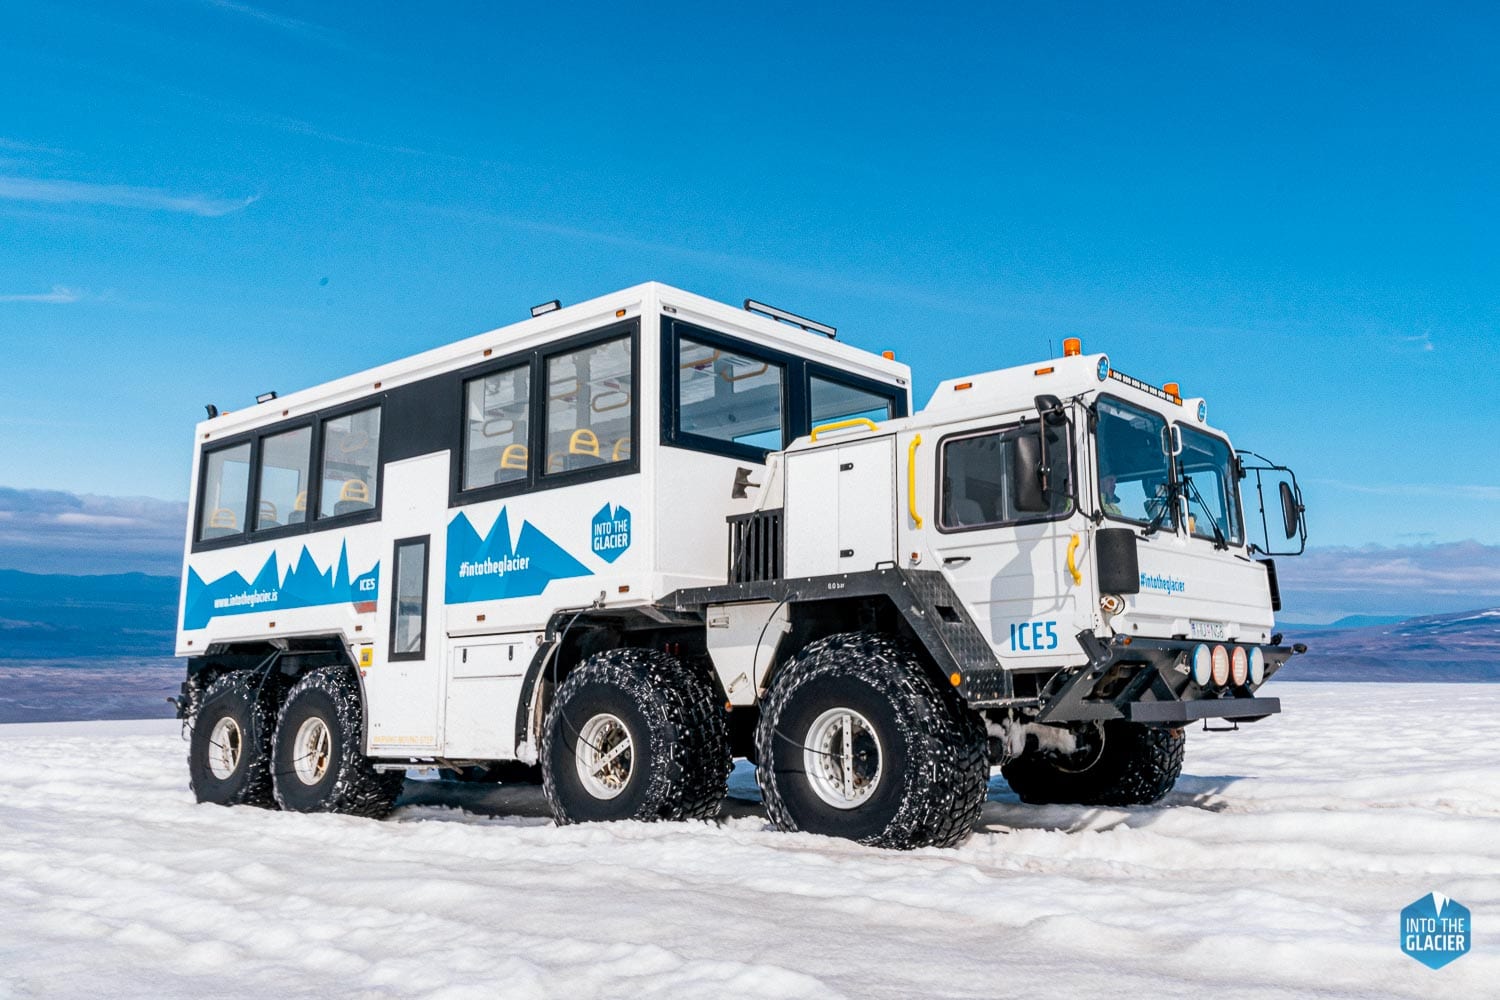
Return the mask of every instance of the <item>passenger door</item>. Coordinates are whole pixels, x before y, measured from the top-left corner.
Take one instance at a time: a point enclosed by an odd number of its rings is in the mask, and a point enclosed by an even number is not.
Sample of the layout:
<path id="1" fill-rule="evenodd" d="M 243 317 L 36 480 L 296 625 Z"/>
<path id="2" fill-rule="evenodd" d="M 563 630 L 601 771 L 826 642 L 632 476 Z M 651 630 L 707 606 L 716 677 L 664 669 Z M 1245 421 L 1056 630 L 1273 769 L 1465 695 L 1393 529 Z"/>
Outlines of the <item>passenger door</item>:
<path id="1" fill-rule="evenodd" d="M 1087 577 L 1080 586 L 1068 567 L 1068 550 L 1076 535 L 1073 564 L 1083 575 L 1086 529 L 1070 494 L 1076 465 L 1063 428 L 1049 431 L 1049 461 L 1056 472 L 1050 493 L 1052 509 L 1046 512 L 1018 511 L 1011 462 L 1015 440 L 1023 434 L 1036 435 L 1036 422 L 953 433 L 940 439 L 937 449 L 937 493 L 933 521 L 927 533 L 929 551 L 1004 664 L 1023 667 L 1028 661 L 1049 665 L 1080 653 L 1074 635 L 1090 623 L 1083 617 L 1089 609 L 1079 596 L 1087 592 Z"/>

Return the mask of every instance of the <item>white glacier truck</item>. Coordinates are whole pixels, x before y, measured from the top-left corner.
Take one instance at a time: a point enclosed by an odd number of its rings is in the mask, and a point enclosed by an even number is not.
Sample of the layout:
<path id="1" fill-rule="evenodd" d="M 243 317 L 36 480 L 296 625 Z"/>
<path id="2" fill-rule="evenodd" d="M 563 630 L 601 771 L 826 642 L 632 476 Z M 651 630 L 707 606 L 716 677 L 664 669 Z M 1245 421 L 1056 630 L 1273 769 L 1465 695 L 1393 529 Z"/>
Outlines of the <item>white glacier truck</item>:
<path id="1" fill-rule="evenodd" d="M 1272 626 L 1279 603 L 1273 554 L 1297 554 L 1306 538 L 1300 496 L 1290 471 L 1236 450 L 1208 424 L 1205 403 L 1124 375 L 1071 339 L 1057 359 L 943 382 L 925 408 L 913 414 L 908 367 L 837 341 L 832 328 L 751 301 L 736 309 L 655 282 L 564 308 L 550 302 L 523 322 L 228 414 L 215 410 L 198 426 L 176 652 L 189 661 L 178 712 L 190 727 L 189 774 L 199 801 L 381 816 L 393 807 L 408 767 L 444 767 L 468 776 L 538 771 L 557 821 L 708 818 L 719 810 L 733 756 L 753 759 L 769 816 L 777 826 L 894 847 L 958 844 L 971 833 L 995 765 L 1025 801 L 1127 804 L 1157 801 L 1177 780 L 1188 721 L 1264 719 L 1280 706 L 1256 691 L 1292 655 Z"/>

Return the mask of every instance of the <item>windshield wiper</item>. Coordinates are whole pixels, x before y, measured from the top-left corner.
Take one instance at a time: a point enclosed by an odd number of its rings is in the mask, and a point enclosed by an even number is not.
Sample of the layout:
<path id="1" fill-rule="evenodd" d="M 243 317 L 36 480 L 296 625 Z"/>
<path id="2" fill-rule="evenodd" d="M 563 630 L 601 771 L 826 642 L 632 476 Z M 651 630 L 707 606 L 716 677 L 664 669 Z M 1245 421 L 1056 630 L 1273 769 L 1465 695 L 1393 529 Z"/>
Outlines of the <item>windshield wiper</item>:
<path id="1" fill-rule="evenodd" d="M 1196 500 L 1203 514 L 1209 521 L 1214 533 L 1215 543 L 1215 548 L 1227 550 L 1228 546 L 1226 537 L 1209 509 L 1207 504 L 1191 479 L 1184 476 L 1183 485 L 1190 501 Z"/>
<path id="2" fill-rule="evenodd" d="M 1174 488 L 1169 487 L 1165 496 L 1159 498 L 1161 502 L 1158 510 L 1142 533 L 1142 537 L 1149 537 L 1161 528 L 1166 515 L 1174 505 L 1176 498 L 1176 492 Z"/>

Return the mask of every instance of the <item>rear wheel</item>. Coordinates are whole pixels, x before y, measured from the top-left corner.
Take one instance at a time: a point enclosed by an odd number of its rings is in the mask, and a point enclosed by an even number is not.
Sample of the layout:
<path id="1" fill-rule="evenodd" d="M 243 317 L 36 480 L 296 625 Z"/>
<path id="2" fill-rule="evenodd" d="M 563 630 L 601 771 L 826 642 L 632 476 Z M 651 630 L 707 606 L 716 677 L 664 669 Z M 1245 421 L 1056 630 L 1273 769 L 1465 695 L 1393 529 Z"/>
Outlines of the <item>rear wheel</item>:
<path id="1" fill-rule="evenodd" d="M 722 709 L 717 694 L 698 673 L 666 653 L 642 649 L 618 649 L 594 655 L 574 670 L 559 688 L 545 723 L 541 757 L 544 788 L 558 824 L 612 820 L 701 819 L 716 816 L 726 791 L 731 763 Z"/>
<path id="2" fill-rule="evenodd" d="M 1002 774 L 1022 801 L 1035 804 L 1063 803 L 1118 806 L 1153 804 L 1169 793 L 1181 773 L 1185 744 L 1185 731 L 1144 725 L 1123 720 L 1112 720 L 1076 731 L 1073 752 L 1031 751 L 1003 766 Z"/>
<path id="3" fill-rule="evenodd" d="M 275 732 L 272 758 L 275 799 L 284 810 L 303 812 L 334 812 L 377 818 L 387 815 L 393 808 L 403 786 L 403 771 L 379 772 L 362 752 L 361 705 L 357 681 L 345 667 L 326 667 L 304 674 L 287 694 Z"/>
<path id="4" fill-rule="evenodd" d="M 275 717 L 275 698 L 258 673 L 237 672 L 218 677 L 204 692 L 193 716 L 189 754 L 190 785 L 198 802 L 226 805 L 244 804 L 265 807 L 273 803 L 269 756 Z"/>
<path id="5" fill-rule="evenodd" d="M 848 633 L 813 642 L 778 674 L 765 701 L 757 734 L 757 775 L 769 817 L 781 829 L 843 837 L 882 847 L 954 846 L 969 837 L 983 805 L 988 777 L 985 732 L 977 715 L 961 704 L 951 691 L 937 687 L 913 652 L 888 637 L 863 633 Z"/>

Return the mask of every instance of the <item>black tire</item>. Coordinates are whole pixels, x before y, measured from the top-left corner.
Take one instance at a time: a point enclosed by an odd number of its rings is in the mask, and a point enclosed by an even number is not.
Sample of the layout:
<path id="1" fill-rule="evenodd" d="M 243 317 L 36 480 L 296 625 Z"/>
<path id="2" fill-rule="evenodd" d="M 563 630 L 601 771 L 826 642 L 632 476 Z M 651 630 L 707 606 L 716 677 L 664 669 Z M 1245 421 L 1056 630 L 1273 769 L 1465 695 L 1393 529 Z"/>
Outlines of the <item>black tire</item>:
<path id="1" fill-rule="evenodd" d="M 284 810 L 300 812 L 333 812 L 375 818 L 390 814 L 402 789 L 404 775 L 402 771 L 379 772 L 362 752 L 362 713 L 358 682 L 346 667 L 326 667 L 305 673 L 286 695 L 276 729 L 272 754 L 275 800 Z M 306 749 L 318 736 L 316 752 Z M 306 765 L 299 774 L 299 761 Z"/>
<path id="2" fill-rule="evenodd" d="M 1088 727 L 1078 733 L 1078 751 L 1068 755 L 1032 750 L 1002 767 L 1003 776 L 1022 801 L 1035 804 L 1061 803 L 1110 806 L 1146 805 L 1160 801 L 1173 787 L 1182 770 L 1185 742 L 1184 730 L 1151 726 L 1112 719 L 1096 727 Z"/>
<path id="3" fill-rule="evenodd" d="M 219 677 L 201 692 L 191 723 L 188 763 L 191 789 L 199 803 L 268 807 L 273 804 L 270 751 L 275 721 L 274 684 L 262 683 L 261 673 L 237 672 Z"/>
<path id="4" fill-rule="evenodd" d="M 541 754 L 543 785 L 557 824 L 601 821 L 710 819 L 717 815 L 727 791 L 727 777 L 732 768 L 722 704 L 700 674 L 666 653 L 629 647 L 596 654 L 574 669 L 560 686 L 546 717 Z M 611 798 L 592 792 L 579 772 L 580 737 L 597 725 L 608 750 L 628 735 L 630 746 L 615 775 L 620 783 Z"/>
<path id="5" fill-rule="evenodd" d="M 978 715 L 963 705 L 952 691 L 936 685 L 914 652 L 889 637 L 865 633 L 844 633 L 811 643 L 775 677 L 764 703 L 757 733 L 757 776 L 768 815 L 780 829 L 842 837 L 875 846 L 900 849 L 955 846 L 970 837 L 985 799 L 988 777 L 986 732 Z M 862 717 L 870 728 L 854 739 L 851 772 L 865 768 L 864 780 L 872 782 L 866 798 L 850 808 L 838 808 L 818 794 L 818 775 L 808 773 L 808 760 L 822 757 L 804 747 L 820 718 L 845 708 Z M 879 759 L 878 778 L 872 760 Z"/>

